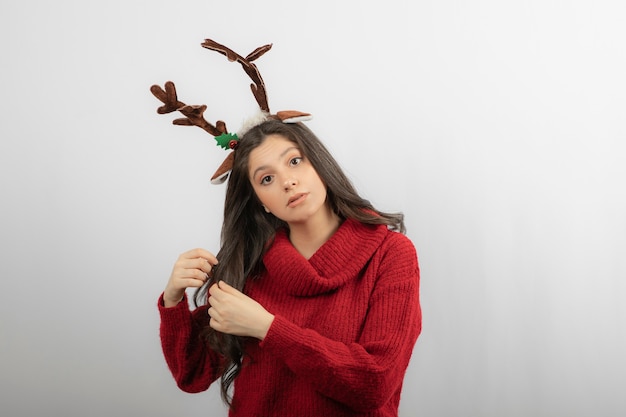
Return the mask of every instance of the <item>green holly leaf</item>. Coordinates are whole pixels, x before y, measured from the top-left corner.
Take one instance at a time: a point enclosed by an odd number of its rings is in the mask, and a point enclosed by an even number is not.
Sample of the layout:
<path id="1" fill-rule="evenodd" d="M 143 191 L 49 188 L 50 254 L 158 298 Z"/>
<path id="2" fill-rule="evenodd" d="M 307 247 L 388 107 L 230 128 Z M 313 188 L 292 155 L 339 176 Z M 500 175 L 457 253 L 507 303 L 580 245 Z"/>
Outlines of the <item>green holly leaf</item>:
<path id="1" fill-rule="evenodd" d="M 219 146 L 226 150 L 230 149 L 229 143 L 233 140 L 238 141 L 238 138 L 236 134 L 228 133 L 224 133 L 219 136 L 215 137 L 216 143 L 217 141 L 217 146 Z"/>

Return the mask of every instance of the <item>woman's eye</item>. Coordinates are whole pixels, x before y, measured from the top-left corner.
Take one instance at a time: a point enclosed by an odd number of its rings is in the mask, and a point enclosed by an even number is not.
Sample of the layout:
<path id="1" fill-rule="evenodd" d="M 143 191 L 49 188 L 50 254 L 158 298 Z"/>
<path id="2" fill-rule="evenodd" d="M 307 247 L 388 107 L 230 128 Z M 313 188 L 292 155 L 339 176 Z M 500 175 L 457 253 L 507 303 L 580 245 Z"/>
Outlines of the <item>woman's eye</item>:
<path id="1" fill-rule="evenodd" d="M 263 177 L 262 177 L 260 181 L 261 185 L 266 185 L 271 183 L 272 181 L 272 177 L 268 175 Z"/>
<path id="2" fill-rule="evenodd" d="M 301 163 L 301 162 L 303 158 L 301 157 L 295 157 L 291 159 L 289 163 L 291 166 L 295 166 Z"/>

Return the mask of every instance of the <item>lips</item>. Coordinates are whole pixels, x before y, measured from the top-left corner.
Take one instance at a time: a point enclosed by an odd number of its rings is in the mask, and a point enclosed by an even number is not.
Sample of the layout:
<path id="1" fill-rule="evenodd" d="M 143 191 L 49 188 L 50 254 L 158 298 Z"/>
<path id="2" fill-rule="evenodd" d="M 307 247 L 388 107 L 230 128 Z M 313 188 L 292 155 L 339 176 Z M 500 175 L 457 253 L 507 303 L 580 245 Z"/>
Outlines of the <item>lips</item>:
<path id="1" fill-rule="evenodd" d="M 298 193 L 289 198 L 287 205 L 289 207 L 294 207 L 298 205 L 304 201 L 308 195 L 307 193 Z"/>

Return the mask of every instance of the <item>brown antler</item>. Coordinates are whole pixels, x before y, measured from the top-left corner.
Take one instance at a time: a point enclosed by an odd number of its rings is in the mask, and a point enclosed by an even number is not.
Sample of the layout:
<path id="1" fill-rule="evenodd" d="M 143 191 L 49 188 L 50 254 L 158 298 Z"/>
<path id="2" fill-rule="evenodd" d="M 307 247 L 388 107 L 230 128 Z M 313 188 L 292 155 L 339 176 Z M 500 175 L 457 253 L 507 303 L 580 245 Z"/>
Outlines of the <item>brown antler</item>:
<path id="1" fill-rule="evenodd" d="M 266 90 L 263 80 L 256 66 L 252 62 L 264 54 L 271 49 L 272 44 L 267 44 L 256 49 L 244 58 L 230 49 L 210 39 L 206 39 L 201 45 L 205 48 L 216 51 L 226 56 L 230 62 L 236 61 L 240 63 L 245 71 L 252 80 L 253 82 L 250 86 L 253 94 L 261 110 L 269 113 L 269 108 Z"/>
<path id="2" fill-rule="evenodd" d="M 228 134 L 225 123 L 217 120 L 215 126 L 210 124 L 204 117 L 204 112 L 208 106 L 204 105 L 188 105 L 178 100 L 175 87 L 173 82 L 169 81 L 164 84 L 165 89 L 153 84 L 150 89 L 153 95 L 164 104 L 156 110 L 160 114 L 164 114 L 178 111 L 186 117 L 173 120 L 174 125 L 198 126 L 215 137 L 220 147 L 235 149 L 238 140 L 237 135 Z M 275 115 L 266 115 L 270 113 L 265 85 L 259 71 L 253 62 L 271 49 L 272 44 L 267 44 L 256 49 L 244 58 L 230 49 L 210 39 L 205 39 L 201 46 L 207 49 L 216 51 L 224 55 L 232 62 L 239 62 L 248 76 L 253 82 L 250 86 L 253 94 L 261 110 L 266 113 L 265 119 L 270 118 L 281 120 L 285 123 L 294 123 L 310 119 L 310 114 L 296 111 L 287 111 L 279 112 Z M 211 178 L 211 183 L 221 183 L 225 181 L 232 167 L 234 159 L 234 152 L 230 152 L 222 164 Z"/>
<path id="3" fill-rule="evenodd" d="M 156 85 L 151 86 L 150 90 L 155 97 L 165 104 L 157 109 L 158 114 L 165 114 L 178 111 L 186 117 L 184 118 L 175 119 L 172 124 L 187 126 L 197 126 L 203 129 L 207 132 L 215 137 L 227 132 L 225 123 L 221 120 L 217 121 L 215 126 L 211 124 L 205 119 L 203 114 L 207 107 L 206 105 L 188 105 L 178 100 L 174 83 L 170 81 L 165 83 L 165 91 L 160 86 Z"/>

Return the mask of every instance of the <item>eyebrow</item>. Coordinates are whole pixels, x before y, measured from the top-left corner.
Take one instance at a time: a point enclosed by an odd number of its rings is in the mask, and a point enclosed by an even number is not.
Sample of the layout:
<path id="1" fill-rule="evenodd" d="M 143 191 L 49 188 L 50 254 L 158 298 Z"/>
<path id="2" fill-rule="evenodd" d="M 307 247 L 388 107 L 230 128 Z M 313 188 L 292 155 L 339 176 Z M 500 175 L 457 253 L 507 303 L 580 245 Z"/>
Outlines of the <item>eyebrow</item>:
<path id="1" fill-rule="evenodd" d="M 297 146 L 293 146 L 286 149 L 279 155 L 277 159 L 279 160 L 281 159 L 292 150 L 296 150 L 300 151 L 300 150 Z M 268 168 L 268 165 L 262 165 L 254 170 L 251 177 L 254 179 L 259 171 L 261 171 Z"/>

